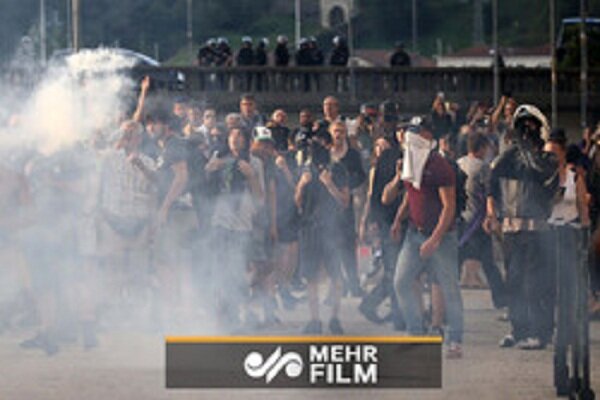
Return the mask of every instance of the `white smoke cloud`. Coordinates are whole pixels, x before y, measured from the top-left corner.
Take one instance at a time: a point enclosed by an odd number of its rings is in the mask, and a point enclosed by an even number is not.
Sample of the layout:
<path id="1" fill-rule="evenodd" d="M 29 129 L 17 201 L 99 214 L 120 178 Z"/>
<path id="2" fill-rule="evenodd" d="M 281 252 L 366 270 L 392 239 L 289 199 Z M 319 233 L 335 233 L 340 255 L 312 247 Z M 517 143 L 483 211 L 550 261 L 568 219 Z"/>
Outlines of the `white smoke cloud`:
<path id="1" fill-rule="evenodd" d="M 93 50 L 84 50 L 51 63 L 35 90 L 22 107 L 20 113 L 20 125 L 18 131 L 19 141 L 45 154 L 49 154 L 78 142 L 90 140 L 96 133 L 113 129 L 133 92 L 134 82 L 127 72 L 135 65 L 135 60 L 109 49 L 101 48 Z"/>

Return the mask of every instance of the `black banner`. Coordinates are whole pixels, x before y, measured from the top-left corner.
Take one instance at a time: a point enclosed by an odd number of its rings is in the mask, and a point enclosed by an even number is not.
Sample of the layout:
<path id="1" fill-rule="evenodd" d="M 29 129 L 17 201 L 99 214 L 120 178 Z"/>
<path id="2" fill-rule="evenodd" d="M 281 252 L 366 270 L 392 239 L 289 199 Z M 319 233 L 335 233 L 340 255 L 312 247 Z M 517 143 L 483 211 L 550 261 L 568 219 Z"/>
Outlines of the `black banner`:
<path id="1" fill-rule="evenodd" d="M 441 338 L 437 337 L 324 337 L 220 337 L 166 338 L 166 388 L 342 388 L 352 387 L 375 388 L 441 388 Z"/>

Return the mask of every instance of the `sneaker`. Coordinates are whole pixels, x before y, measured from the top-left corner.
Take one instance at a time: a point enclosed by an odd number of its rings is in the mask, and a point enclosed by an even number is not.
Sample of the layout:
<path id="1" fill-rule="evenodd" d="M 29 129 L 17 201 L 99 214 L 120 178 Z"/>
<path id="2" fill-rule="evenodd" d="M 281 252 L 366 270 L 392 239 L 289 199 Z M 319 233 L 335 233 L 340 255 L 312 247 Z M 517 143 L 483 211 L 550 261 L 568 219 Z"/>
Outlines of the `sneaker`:
<path id="1" fill-rule="evenodd" d="M 515 346 L 516 342 L 514 336 L 511 334 L 507 334 L 501 339 L 499 343 L 499 347 L 504 348 L 510 348 Z"/>
<path id="2" fill-rule="evenodd" d="M 446 353 L 446 358 L 449 359 L 458 359 L 462 358 L 462 348 L 460 344 L 455 342 L 451 342 L 447 348 Z"/>
<path id="3" fill-rule="evenodd" d="M 292 295 L 288 289 L 286 288 L 280 288 L 279 293 L 282 305 L 285 310 L 292 310 L 296 307 L 299 302 L 299 299 Z"/>
<path id="4" fill-rule="evenodd" d="M 509 317 L 508 312 L 504 312 L 497 317 L 497 321 L 506 322 L 510 321 L 509 320 Z"/>
<path id="5" fill-rule="evenodd" d="M 31 349 L 38 348 L 44 350 L 48 356 L 52 356 L 56 354 L 59 350 L 58 345 L 54 341 L 49 338 L 47 334 L 40 333 L 32 338 L 24 341 L 20 343 L 20 347 L 26 349 Z"/>
<path id="6" fill-rule="evenodd" d="M 339 319 L 335 317 L 330 319 L 329 324 L 329 328 L 332 334 L 338 335 L 342 335 L 344 332 L 340 322 Z"/>
<path id="7" fill-rule="evenodd" d="M 303 330 L 303 333 L 306 334 L 318 335 L 322 334 L 322 325 L 320 320 L 310 320 Z"/>
<path id="8" fill-rule="evenodd" d="M 376 324 L 381 324 L 385 321 L 380 317 L 378 316 L 376 311 L 375 308 L 367 306 L 365 302 L 361 302 L 358 308 L 359 312 L 369 321 Z"/>
<path id="9" fill-rule="evenodd" d="M 444 328 L 431 326 L 432 327 L 429 327 L 427 335 L 429 336 L 438 337 L 444 337 L 444 333 L 443 329 Z"/>
<path id="10" fill-rule="evenodd" d="M 545 343 L 541 343 L 543 342 L 538 338 L 530 337 L 520 341 L 517 343 L 517 347 L 522 350 L 540 350 L 545 348 Z"/>

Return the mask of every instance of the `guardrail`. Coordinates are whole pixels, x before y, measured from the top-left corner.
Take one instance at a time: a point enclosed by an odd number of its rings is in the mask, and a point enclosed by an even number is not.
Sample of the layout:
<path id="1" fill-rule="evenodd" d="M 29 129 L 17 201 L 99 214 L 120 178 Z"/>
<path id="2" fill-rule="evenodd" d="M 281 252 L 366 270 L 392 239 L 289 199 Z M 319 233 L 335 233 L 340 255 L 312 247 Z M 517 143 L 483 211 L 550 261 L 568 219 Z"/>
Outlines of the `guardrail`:
<path id="1" fill-rule="evenodd" d="M 491 101 L 493 94 L 493 76 L 491 68 L 355 68 L 317 67 L 227 67 L 215 68 L 193 67 L 162 67 L 149 69 L 139 68 L 136 73 L 141 74 L 148 73 L 174 76 L 178 71 L 186 77 L 182 89 L 192 96 L 208 99 L 216 104 L 236 102 L 241 93 L 252 92 L 260 98 L 262 104 L 273 106 L 298 105 L 311 105 L 319 102 L 327 94 L 337 95 L 347 105 L 390 98 L 399 101 L 407 111 L 429 107 L 436 92 L 443 91 L 450 100 L 461 102 L 480 100 Z M 505 68 L 501 72 L 501 86 L 503 92 L 509 92 L 520 101 L 532 102 L 544 108 L 550 108 L 550 69 Z M 563 70 L 558 73 L 559 108 L 563 110 L 576 110 L 579 106 L 579 70 Z M 600 69 L 589 72 L 590 107 L 600 106 Z"/>

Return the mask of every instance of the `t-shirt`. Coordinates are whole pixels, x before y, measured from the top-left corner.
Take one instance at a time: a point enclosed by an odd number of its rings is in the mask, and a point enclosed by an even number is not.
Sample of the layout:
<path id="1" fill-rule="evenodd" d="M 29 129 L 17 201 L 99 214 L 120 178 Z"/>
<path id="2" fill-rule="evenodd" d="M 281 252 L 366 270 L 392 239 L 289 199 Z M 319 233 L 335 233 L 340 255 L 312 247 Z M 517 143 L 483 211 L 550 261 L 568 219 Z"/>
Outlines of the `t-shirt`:
<path id="1" fill-rule="evenodd" d="M 458 167 L 468 176 L 465 185 L 465 189 L 467 197 L 466 206 L 462 213 L 462 218 L 466 223 L 470 223 L 475 218 L 485 213 L 486 201 L 489 190 L 489 180 L 490 170 L 489 165 L 482 160 L 476 157 L 464 156 L 457 161 Z"/>
<path id="2" fill-rule="evenodd" d="M 278 227 L 282 227 L 289 224 L 297 219 L 297 211 L 294 198 L 295 187 L 291 185 L 284 173 L 279 168 L 275 168 L 275 179 L 277 223 Z M 292 175 L 295 178 L 297 174 L 297 165 L 295 161 L 295 154 L 290 152 L 285 155 L 286 161 Z"/>
<path id="3" fill-rule="evenodd" d="M 188 160 L 188 146 L 186 140 L 177 136 L 169 136 L 163 144 L 162 150 L 157 161 L 157 171 L 159 195 L 160 202 L 163 202 L 172 184 L 174 177 L 174 173 L 172 166 L 180 162 L 184 162 Z"/>
<path id="4" fill-rule="evenodd" d="M 301 218 L 303 228 L 306 227 L 318 228 L 324 234 L 335 234 L 339 233 L 343 226 L 344 218 L 344 210 L 326 188 L 319 180 L 319 174 L 315 167 L 311 167 L 310 171 L 312 175 L 312 180 L 305 188 L 303 195 Z M 348 178 L 348 174 L 344 166 L 340 163 L 334 162 L 328 166 L 332 174 L 332 179 L 336 187 L 340 189 L 349 187 Z"/>
<path id="5" fill-rule="evenodd" d="M 423 176 L 420 189 L 416 189 L 411 183 L 407 182 L 404 183 L 407 190 L 409 211 L 409 219 L 412 225 L 428 234 L 434 230 L 438 222 L 442 208 L 442 203 L 438 192 L 439 188 L 455 186 L 456 182 L 456 176 L 452 166 L 441 155 L 436 152 L 431 152 L 423 171 Z"/>
<path id="6" fill-rule="evenodd" d="M 382 202 L 382 197 L 385 187 L 394 177 L 396 173 L 396 165 L 398 160 L 402 158 L 402 154 L 398 148 L 394 147 L 383 151 L 376 163 L 372 187 L 372 191 L 370 201 L 370 220 L 375 223 L 386 232 L 393 222 L 397 210 L 401 203 L 402 195 L 399 195 L 393 203 L 385 206 Z"/>
<path id="7" fill-rule="evenodd" d="M 251 192 L 249 184 L 246 179 L 239 176 L 240 173 L 237 166 L 239 161 L 228 155 L 225 159 L 225 166 L 220 170 L 214 173 L 219 183 L 219 193 L 216 200 L 214 212 L 211 222 L 212 226 L 219 227 L 240 232 L 248 232 L 252 231 L 254 218 L 259 209 L 258 205 Z M 263 192 L 265 191 L 264 184 L 264 170 L 262 162 L 256 157 L 250 156 L 249 162 L 255 173 Z M 242 187 L 237 188 L 238 185 L 233 183 L 234 175 L 238 175 L 236 179 L 243 179 Z"/>

